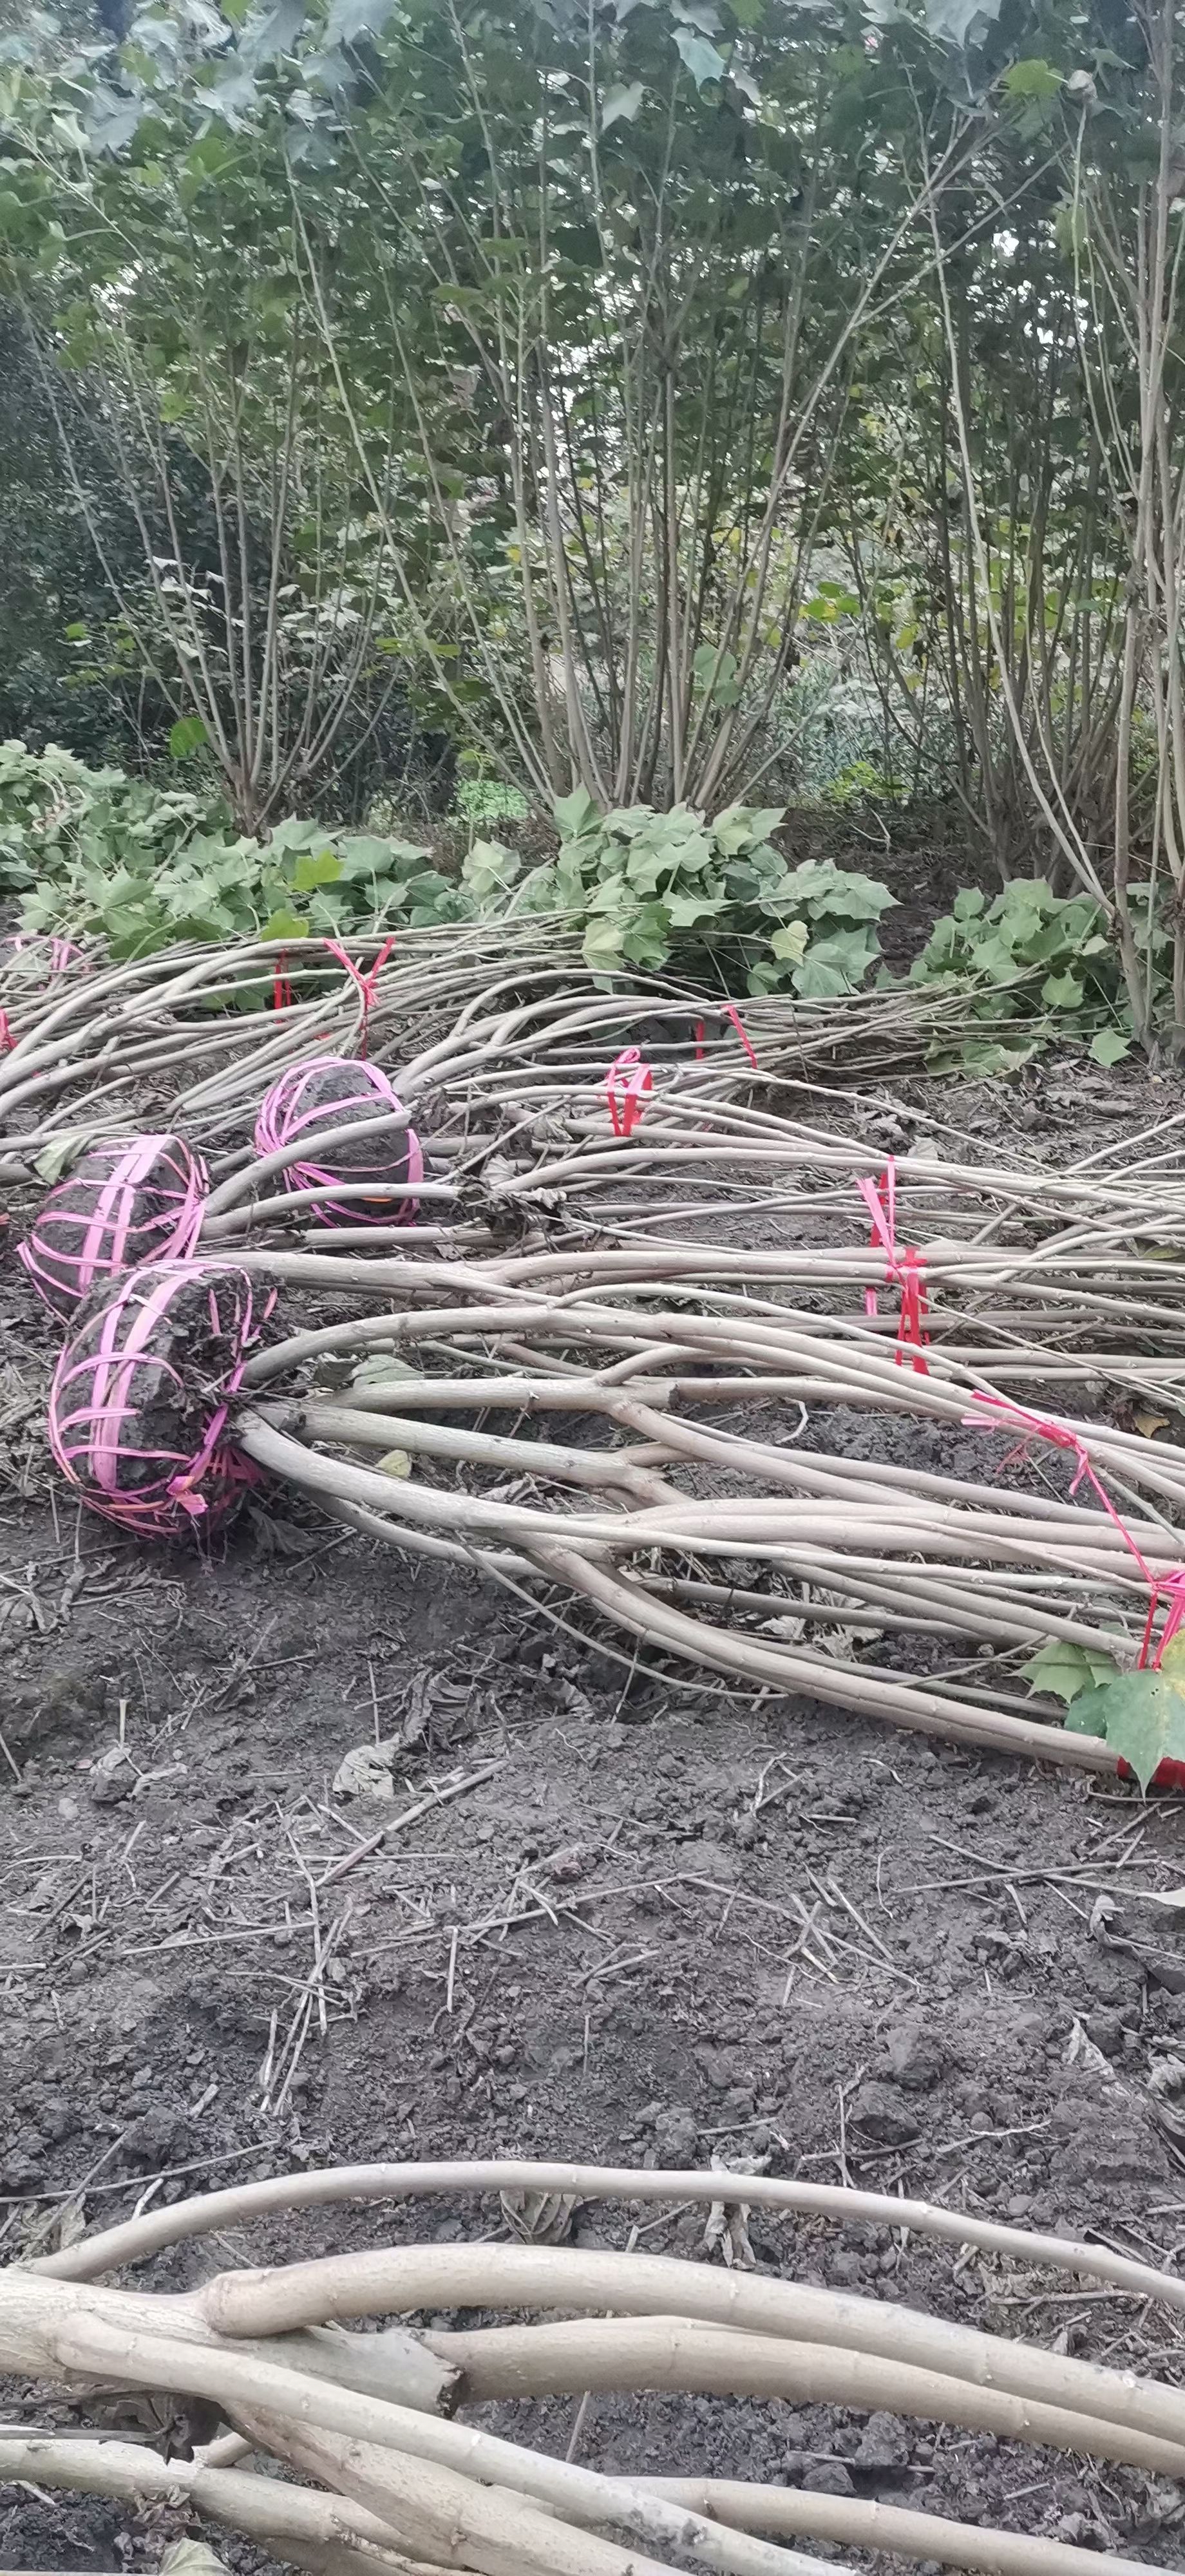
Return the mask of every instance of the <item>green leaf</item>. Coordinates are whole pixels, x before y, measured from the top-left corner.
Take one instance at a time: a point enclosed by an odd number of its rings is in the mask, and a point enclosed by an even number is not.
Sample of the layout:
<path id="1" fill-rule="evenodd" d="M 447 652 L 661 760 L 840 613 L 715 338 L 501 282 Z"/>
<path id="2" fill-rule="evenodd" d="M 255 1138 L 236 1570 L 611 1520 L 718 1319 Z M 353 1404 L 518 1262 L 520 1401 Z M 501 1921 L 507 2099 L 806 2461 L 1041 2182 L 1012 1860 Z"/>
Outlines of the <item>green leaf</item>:
<path id="1" fill-rule="evenodd" d="M 642 906 L 626 926 L 622 943 L 623 955 L 633 963 L 647 969 L 659 969 L 667 963 L 670 953 L 670 922 L 667 907 L 659 902 Z"/>
<path id="2" fill-rule="evenodd" d="M 709 39 L 685 27 L 675 27 L 672 32 L 674 44 L 685 66 L 691 74 L 699 90 L 707 81 L 721 79 L 726 71 L 725 59 Z"/>
<path id="3" fill-rule="evenodd" d="M 847 979 L 839 969 L 823 960 L 816 960 L 808 954 L 802 965 L 794 972 L 792 979 L 794 988 L 804 999 L 836 999 L 851 989 Z"/>
<path id="4" fill-rule="evenodd" d="M 809 936 L 808 924 L 800 920 L 785 925 L 772 934 L 769 942 L 772 955 L 781 961 L 800 963 L 806 952 Z"/>
<path id="5" fill-rule="evenodd" d="M 685 894 L 675 893 L 664 896 L 664 908 L 672 927 L 692 927 L 698 922 L 717 918 L 722 908 L 721 899 L 708 893 L 692 893 Z"/>
<path id="6" fill-rule="evenodd" d="M 1110 1653 L 1087 1649 L 1072 1641 L 1055 1639 L 1043 1646 L 1020 1670 L 1040 1691 L 1059 1697 L 1069 1705 L 1085 1690 L 1103 1685 L 1117 1677 L 1119 1669 Z"/>
<path id="7" fill-rule="evenodd" d="M 1053 975 L 1047 977 L 1041 988 L 1042 999 L 1052 1007 L 1062 1009 L 1075 1009 L 1082 1003 L 1084 988 L 1069 971 L 1059 976 Z"/>
<path id="8" fill-rule="evenodd" d="M 288 908 L 280 908 L 272 913 L 264 925 L 261 935 L 265 940 L 286 940 L 304 937 L 308 935 L 308 922 Z"/>
<path id="9" fill-rule="evenodd" d="M 896 902 L 885 885 L 857 871 L 843 870 L 830 861 L 810 860 L 787 872 L 771 890 L 778 899 L 796 907 L 804 904 L 816 920 L 825 915 L 834 920 L 859 922 L 875 920 Z"/>
<path id="10" fill-rule="evenodd" d="M 625 921 L 622 916 L 612 919 L 605 916 L 599 916 L 588 923 L 582 945 L 584 963 L 596 972 L 611 972 L 620 967 L 622 961 Z"/>
<path id="11" fill-rule="evenodd" d="M 1120 1031 L 1113 1029 L 1103 1029 L 1092 1039 L 1089 1050 L 1091 1057 L 1102 1066 L 1109 1067 L 1122 1060 L 1130 1052 L 1131 1040 Z"/>
<path id="12" fill-rule="evenodd" d="M 1185 1758 L 1185 1637 L 1178 1637 L 1165 1650 L 1160 1671 L 1138 1670 L 1122 1674 L 1100 1687 L 1076 1695 L 1065 1722 L 1072 1731 L 1102 1736 L 1127 1763 L 1146 1790 L 1163 1760 Z"/>
<path id="13" fill-rule="evenodd" d="M 201 717 L 195 714 L 180 719 L 171 728 L 168 739 L 170 755 L 176 761 L 182 761 L 189 758 L 204 746 L 207 740 L 207 729 Z"/>
<path id="14" fill-rule="evenodd" d="M 1004 71 L 1001 84 L 1012 120 L 1022 135 L 1029 139 L 1038 135 L 1050 120 L 1053 102 L 1063 87 L 1061 77 L 1044 59 L 1026 58 L 1013 63 Z"/>
<path id="15" fill-rule="evenodd" d="M 553 809 L 556 823 L 563 840 L 575 839 L 601 820 L 599 810 L 588 790 L 583 786 L 579 786 L 567 796 L 556 801 Z"/>
<path id="16" fill-rule="evenodd" d="M 39 1178 L 50 1184 L 57 1182 L 79 1159 L 91 1140 L 91 1131 L 84 1129 L 74 1129 L 55 1135 L 37 1156 L 33 1167 Z"/>
<path id="17" fill-rule="evenodd" d="M 601 132 L 606 133 L 619 121 L 633 122 L 636 118 L 644 95 L 643 85 L 639 80 L 616 85 L 604 94 L 601 104 Z"/>
<path id="18" fill-rule="evenodd" d="M 496 842 L 477 838 L 463 865 L 462 883 L 478 902 L 485 902 L 493 895 L 507 893 L 522 869 L 521 855 Z"/>
<path id="19" fill-rule="evenodd" d="M 976 888 L 966 888 L 959 891 L 955 896 L 952 907 L 952 914 L 955 921 L 965 922 L 979 917 L 985 910 L 986 899 L 983 892 Z"/>
<path id="20" fill-rule="evenodd" d="M 875 934 L 862 929 L 836 932 L 811 940 L 802 965 L 794 975 L 795 989 L 805 996 L 823 997 L 857 990 L 876 952 Z"/>
<path id="21" fill-rule="evenodd" d="M 297 892 L 310 892 L 315 888 L 339 882 L 343 873 L 340 861 L 332 849 L 326 848 L 314 854 L 305 853 L 298 856 L 292 875 L 293 888 Z"/>

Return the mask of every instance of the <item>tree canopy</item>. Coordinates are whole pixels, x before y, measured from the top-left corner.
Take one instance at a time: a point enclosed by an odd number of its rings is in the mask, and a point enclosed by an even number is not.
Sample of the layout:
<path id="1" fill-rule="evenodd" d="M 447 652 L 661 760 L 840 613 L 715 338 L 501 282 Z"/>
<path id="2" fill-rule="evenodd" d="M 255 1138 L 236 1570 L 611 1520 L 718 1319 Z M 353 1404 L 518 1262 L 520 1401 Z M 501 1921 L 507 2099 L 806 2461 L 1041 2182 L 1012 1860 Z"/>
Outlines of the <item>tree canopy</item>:
<path id="1" fill-rule="evenodd" d="M 1036 865 L 1112 908 L 1132 1002 L 1148 1010 L 1156 885 L 1185 888 L 1185 717 L 1181 697 L 1181 51 L 1174 9 L 1082 0 L 561 0 L 149 0 L 123 31 L 43 21 L 0 46 L 0 255 L 123 643 L 172 717 L 211 748 L 245 828 L 263 825 L 330 778 L 398 696 L 546 803 L 578 782 L 601 807 L 686 801 L 712 811 L 792 772 L 818 687 L 821 647 L 874 718 L 882 786 L 954 796 L 1006 874 Z M 136 559 L 115 559 L 99 492 L 136 526 Z"/>

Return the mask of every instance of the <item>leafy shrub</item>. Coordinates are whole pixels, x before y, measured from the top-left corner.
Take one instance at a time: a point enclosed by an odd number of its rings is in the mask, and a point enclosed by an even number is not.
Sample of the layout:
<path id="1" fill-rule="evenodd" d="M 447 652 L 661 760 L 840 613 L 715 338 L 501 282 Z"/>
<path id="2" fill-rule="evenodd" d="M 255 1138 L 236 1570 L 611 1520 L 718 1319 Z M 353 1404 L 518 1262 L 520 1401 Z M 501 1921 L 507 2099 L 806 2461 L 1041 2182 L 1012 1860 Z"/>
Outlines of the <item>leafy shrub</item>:
<path id="1" fill-rule="evenodd" d="M 912 982 L 929 985 L 972 981 L 984 989 L 968 1003 L 971 1015 L 986 1020 L 1017 1019 L 1017 1042 L 970 1039 L 935 1067 L 988 1074 L 1013 1069 L 1051 1040 L 1089 1036 L 1091 1055 L 1104 1066 L 1118 1062 L 1129 1050 L 1131 1040 L 1116 954 L 1109 939 L 1103 909 L 1087 895 L 1058 898 L 1041 879 L 1014 879 L 992 903 L 977 889 L 963 889 L 956 897 L 950 914 L 937 921 L 925 949 L 910 968 Z"/>
<path id="2" fill-rule="evenodd" d="M 171 859 L 199 827 L 216 825 L 223 811 L 216 799 L 131 778 L 119 769 L 94 770 L 57 744 L 33 754 L 21 740 L 0 743 L 0 888 L 19 891 L 59 879 L 78 862 L 112 868 L 128 861 L 145 871 Z"/>
<path id="3" fill-rule="evenodd" d="M 59 874 L 26 898 L 22 906 L 22 926 L 36 930 L 64 928 L 104 935 L 117 958 L 145 955 L 179 940 L 223 940 L 253 934 L 295 940 L 311 934 L 335 936 L 396 922 L 416 924 L 461 917 L 466 908 L 452 885 L 429 865 L 425 848 L 365 834 L 331 833 L 314 822 L 280 824 L 269 843 L 222 833 L 197 833 L 163 866 L 150 848 L 92 856 L 80 849 Z"/>
<path id="4" fill-rule="evenodd" d="M 457 781 L 453 810 L 463 821 L 472 826 L 525 820 L 530 812 L 528 800 L 519 788 L 501 779 L 462 774 Z"/>
<path id="5" fill-rule="evenodd" d="M 710 963 L 714 980 L 759 994 L 787 986 L 806 997 L 830 997 L 857 990 L 878 952 L 876 921 L 893 900 L 884 885 L 825 861 L 808 861 L 790 869 L 767 836 L 782 821 L 782 810 L 733 806 L 709 821 L 687 805 L 659 813 L 645 804 L 602 814 L 585 789 L 579 789 L 555 806 L 562 841 L 556 861 L 526 872 L 520 856 L 493 843 L 476 843 L 461 878 L 476 907 L 565 912 L 584 921 L 584 961 L 598 972 L 611 973 L 629 965 L 657 971 L 674 960 L 687 970 Z"/>
<path id="6" fill-rule="evenodd" d="M 677 963 L 731 989 L 761 992 L 786 987 L 820 999 L 856 990 L 877 955 L 877 919 L 892 900 L 884 886 L 822 860 L 789 867 L 767 838 L 781 810 L 733 807 L 709 823 L 686 806 L 667 813 L 643 806 L 602 815 L 582 789 L 556 807 L 562 839 L 556 860 L 537 867 L 495 840 L 475 839 L 457 886 L 432 863 L 429 849 L 394 837 L 292 819 L 277 826 L 267 842 L 235 834 L 218 799 L 129 779 L 120 770 L 92 771 L 58 748 L 37 756 L 15 742 L 0 749 L 0 883 L 22 892 L 22 924 L 30 930 L 101 934 L 117 958 L 146 954 L 178 940 L 221 940 L 252 933 L 287 939 L 530 911 L 563 913 L 582 927 L 585 961 L 600 973 Z"/>
<path id="7" fill-rule="evenodd" d="M 335 934 L 393 920 L 415 923 L 460 917 L 468 908 L 455 888 L 429 864 L 428 849 L 395 838 L 339 831 L 308 820 L 281 823 L 267 843 L 233 834 L 218 796 L 157 787 L 113 769 L 95 772 L 56 745 L 39 755 L 12 741 L 0 746 L 0 886 L 21 893 L 21 926 L 33 931 L 64 930 L 103 935 L 117 958 L 146 954 L 180 939 L 219 940 L 256 932 L 296 939 L 310 933 Z"/>

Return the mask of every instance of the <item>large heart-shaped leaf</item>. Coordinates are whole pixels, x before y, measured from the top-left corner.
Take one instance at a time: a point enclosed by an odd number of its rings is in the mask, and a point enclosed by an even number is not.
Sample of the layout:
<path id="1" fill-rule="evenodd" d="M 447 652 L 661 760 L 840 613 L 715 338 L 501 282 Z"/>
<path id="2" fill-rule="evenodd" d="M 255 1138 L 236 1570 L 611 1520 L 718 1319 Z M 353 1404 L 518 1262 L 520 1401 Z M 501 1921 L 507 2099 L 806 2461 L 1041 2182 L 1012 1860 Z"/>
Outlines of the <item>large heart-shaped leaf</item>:
<path id="1" fill-rule="evenodd" d="M 1067 1711 L 1066 1726 L 1072 1731 L 1102 1737 L 1120 1754 L 1146 1790 L 1163 1762 L 1185 1760 L 1185 1637 L 1183 1633 L 1165 1648 L 1160 1670 L 1144 1669 L 1122 1674 L 1098 1688 L 1078 1692 Z"/>
<path id="2" fill-rule="evenodd" d="M 710 40 L 686 27 L 676 27 L 673 31 L 673 40 L 683 62 L 695 81 L 697 88 L 702 88 L 707 81 L 721 79 L 725 70 L 725 59 Z"/>

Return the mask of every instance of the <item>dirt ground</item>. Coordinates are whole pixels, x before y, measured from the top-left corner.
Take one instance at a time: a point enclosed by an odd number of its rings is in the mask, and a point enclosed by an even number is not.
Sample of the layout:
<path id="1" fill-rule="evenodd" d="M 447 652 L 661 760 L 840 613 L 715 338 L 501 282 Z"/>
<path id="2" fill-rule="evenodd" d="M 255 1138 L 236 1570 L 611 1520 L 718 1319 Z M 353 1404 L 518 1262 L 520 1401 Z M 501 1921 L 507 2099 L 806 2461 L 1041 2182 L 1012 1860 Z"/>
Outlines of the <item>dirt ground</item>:
<path id="1" fill-rule="evenodd" d="M 214 1554 L 138 1549 L 52 1492 L 38 1432 L 53 1336 L 9 1258 L 0 1274 L 0 1629 L 6 1660 L 0 1702 L 0 2261 L 119 2217 L 230 2180 L 348 2159 L 516 2154 L 678 2167 L 756 2155 L 774 2172 L 843 2180 L 1099 2239 L 1171 2264 L 1185 2248 L 1185 1935 L 1140 1896 L 1185 1882 L 1185 1810 L 1177 1799 L 947 1748 L 795 1699 L 745 1705 L 723 1690 L 634 1669 L 468 1576 L 403 1558 L 278 1501 L 258 1507 Z M 1179 2564 L 1185 2497 L 1151 2476 L 823 2407 L 599 2398 L 584 2413 L 579 2456 L 591 2465 L 782 2478 Z M 1185 2340 L 1175 2315 L 877 2228 L 755 2216 L 749 2233 L 757 2266 L 861 2290 L 1180 2380 Z M 215 2266 L 506 2226 L 497 2202 L 310 2213 L 163 2256 L 136 2278 L 179 2288 Z M 153 2569 L 180 2520 L 0 2488 L 0 2566 Z M 1085 1103 L 1107 1137 L 1174 1105 L 1166 1087 L 1052 1073 L 1009 1096 L 966 1090 L 944 1104 L 968 1133 L 1025 1135 L 1037 1153 L 1082 1151 Z M 704 2214 L 609 2207 L 576 2213 L 580 2240 L 697 2253 Z M 562 2452 L 576 2411 L 571 2401 L 498 2409 L 493 2421 Z M 18 2387 L 3 2399 L 9 2423 L 94 2420 Z M 871 1425 L 833 1413 L 812 1422 L 812 1439 L 854 1449 Z M 334 1791 L 346 1755 L 370 1747 L 370 1787 Z M 257 2571 L 252 2552 L 219 2541 L 227 2566 Z M 942 1098 L 915 1085 L 913 1110 L 936 1118 Z"/>

